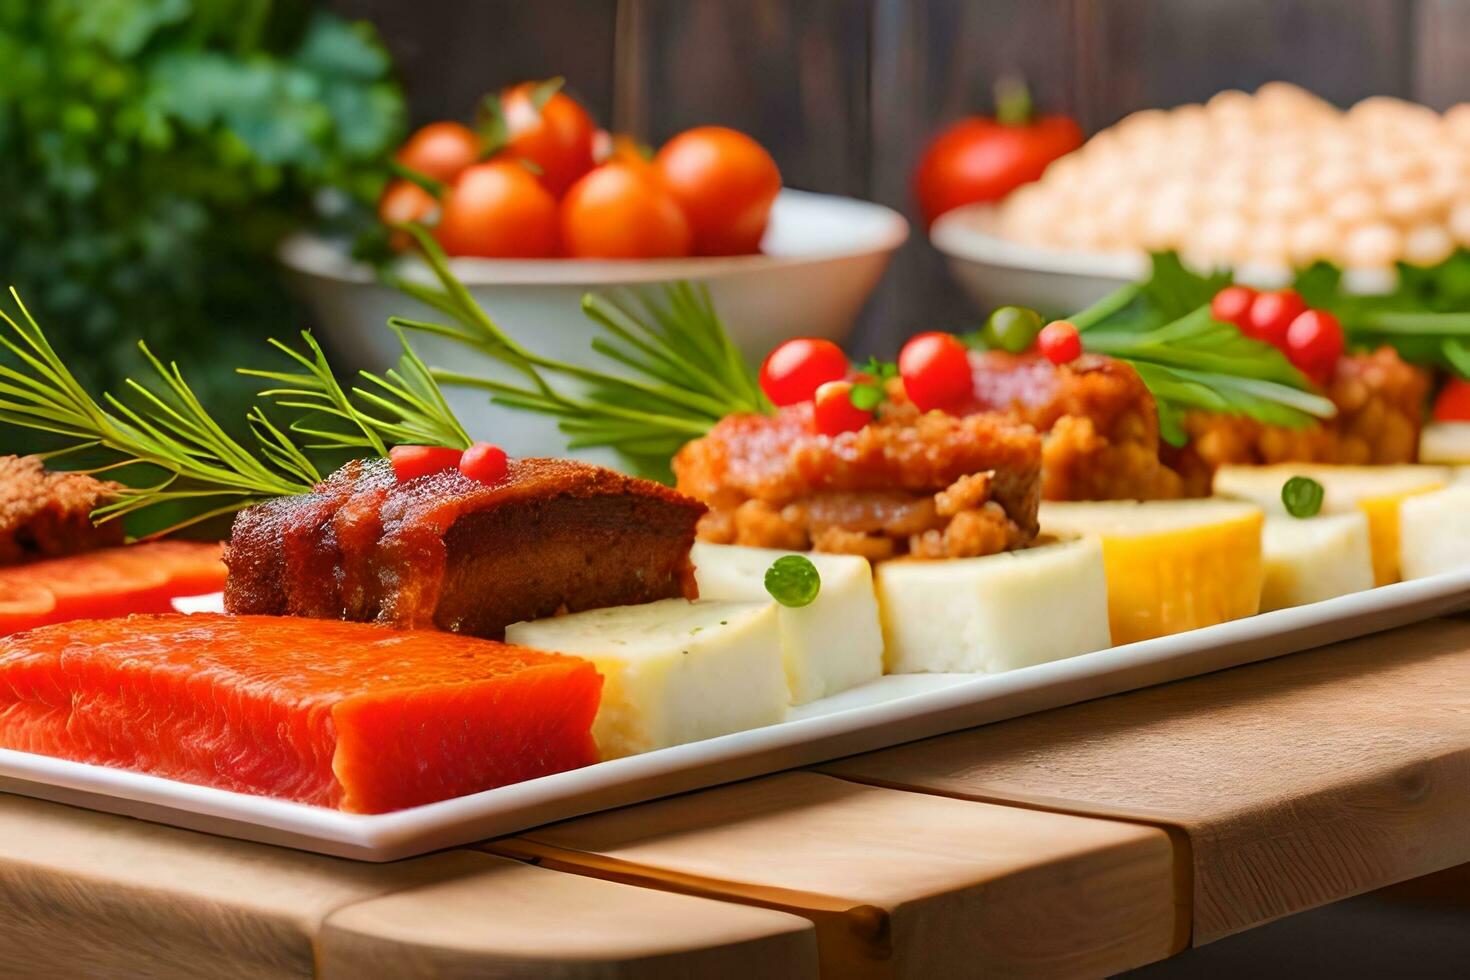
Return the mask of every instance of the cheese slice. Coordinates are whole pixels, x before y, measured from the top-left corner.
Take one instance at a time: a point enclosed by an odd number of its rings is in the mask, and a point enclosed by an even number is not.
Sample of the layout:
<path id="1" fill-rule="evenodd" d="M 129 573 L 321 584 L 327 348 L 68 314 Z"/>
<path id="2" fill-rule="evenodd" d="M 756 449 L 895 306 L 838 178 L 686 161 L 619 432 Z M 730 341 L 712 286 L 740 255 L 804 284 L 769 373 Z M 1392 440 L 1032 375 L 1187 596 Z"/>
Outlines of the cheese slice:
<path id="1" fill-rule="evenodd" d="M 1281 499 L 1282 486 L 1293 476 L 1307 476 L 1322 484 L 1325 492 L 1322 513 L 1333 514 L 1361 510 L 1368 519 L 1376 585 L 1388 584 L 1399 579 L 1399 506 L 1404 497 L 1441 489 L 1452 479 L 1448 467 L 1415 465 L 1351 466 L 1299 463 L 1264 466 L 1227 466 L 1219 468 L 1214 479 L 1215 494 L 1249 501 L 1272 513 L 1287 514 Z"/>
<path id="2" fill-rule="evenodd" d="M 883 673 L 883 638 L 870 563 L 860 556 L 804 553 L 817 569 L 822 584 L 817 598 L 806 607 L 776 607 L 783 661 L 792 705 L 800 705 L 878 678 Z M 795 552 L 697 542 L 691 552 L 701 599 L 771 601 L 764 584 L 765 573 L 776 559 Z"/>
<path id="3" fill-rule="evenodd" d="M 1101 538 L 1107 586 L 1112 643 L 1123 644 L 1212 625 L 1257 613 L 1263 578 L 1261 551 L 1262 512 L 1256 506 L 1236 501 L 1206 499 L 1161 501 L 1042 502 L 1040 513 L 1041 532 L 1057 536 L 1096 535 Z"/>
<path id="4" fill-rule="evenodd" d="M 1267 516 L 1263 534 L 1264 580 L 1261 603 L 1261 611 L 1293 607 L 1371 588 L 1375 585 L 1367 516 L 1360 511 L 1302 519 L 1277 515 Z"/>
<path id="5" fill-rule="evenodd" d="M 883 619 L 887 670 L 892 673 L 1005 671 L 1106 648 L 1110 645 L 1106 583 L 1101 540 L 1085 537 L 977 558 L 924 561 L 899 560 L 880 563 L 875 576 Z"/>
<path id="6" fill-rule="evenodd" d="M 1421 463 L 1465 465 L 1470 463 L 1470 422 L 1434 422 L 1424 426 L 1421 431 L 1418 457 Z"/>
<path id="7" fill-rule="evenodd" d="M 1401 506 L 1401 560 L 1404 579 L 1414 579 L 1470 566 L 1470 484 L 1460 483 L 1438 492 L 1409 497 L 1403 500 Z"/>
<path id="8" fill-rule="evenodd" d="M 671 599 L 640 605 L 599 609 L 509 626 L 505 640 L 536 649 L 575 655 L 591 660 L 604 678 L 601 703 L 592 733 L 605 760 L 777 723 L 784 719 L 788 696 L 781 655 L 779 630 L 774 603 L 699 602 Z"/>

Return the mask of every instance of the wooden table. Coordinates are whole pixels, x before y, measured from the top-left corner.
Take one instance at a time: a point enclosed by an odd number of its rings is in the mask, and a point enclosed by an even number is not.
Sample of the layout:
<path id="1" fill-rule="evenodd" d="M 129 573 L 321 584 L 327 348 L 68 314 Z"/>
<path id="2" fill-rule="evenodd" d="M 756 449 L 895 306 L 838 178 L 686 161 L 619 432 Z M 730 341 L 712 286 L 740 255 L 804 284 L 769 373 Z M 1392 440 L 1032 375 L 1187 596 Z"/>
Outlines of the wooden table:
<path id="1" fill-rule="evenodd" d="M 215 976 L 742 977 L 1097 976 L 1140 966 L 1298 911 L 1470 861 L 1470 619 L 1439 620 L 1302 654 L 834 762 L 594 816 L 392 865 L 367 865 L 234 841 L 0 795 L 0 975 Z"/>

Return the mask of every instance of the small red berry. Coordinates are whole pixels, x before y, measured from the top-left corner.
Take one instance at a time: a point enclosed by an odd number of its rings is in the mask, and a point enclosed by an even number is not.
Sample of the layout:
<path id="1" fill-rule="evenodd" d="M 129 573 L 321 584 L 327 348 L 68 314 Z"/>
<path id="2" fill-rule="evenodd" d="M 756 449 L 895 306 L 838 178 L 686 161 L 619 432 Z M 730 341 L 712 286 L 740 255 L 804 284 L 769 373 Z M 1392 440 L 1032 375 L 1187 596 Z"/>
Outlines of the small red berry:
<path id="1" fill-rule="evenodd" d="M 966 346 L 952 334 L 940 332 L 927 332 L 911 338 L 901 350 L 898 359 L 898 370 L 910 401 L 922 411 L 945 408 L 972 396 L 974 388 L 973 375 Z"/>
<path id="2" fill-rule="evenodd" d="M 1307 310 L 1296 317 L 1289 326 L 1285 338 L 1285 351 L 1290 361 L 1300 370 L 1318 383 L 1324 383 L 1331 375 L 1345 348 L 1344 334 L 1338 319 L 1326 310 Z"/>
<path id="3" fill-rule="evenodd" d="M 506 475 L 508 468 L 508 457 L 504 450 L 497 446 L 484 442 L 477 442 L 463 452 L 458 464 L 459 471 L 467 477 L 485 484 L 495 484 Z"/>
<path id="4" fill-rule="evenodd" d="M 846 356 L 837 345 L 827 340 L 812 338 L 798 338 L 782 343 L 771 351 L 760 368 L 759 385 L 772 403 L 779 407 L 811 400 L 819 386 L 826 382 L 845 378 L 850 368 Z"/>
<path id="5" fill-rule="evenodd" d="M 1211 303 L 1211 315 L 1214 320 L 1244 328 L 1250 309 L 1258 293 L 1249 287 L 1240 285 L 1230 285 L 1217 292 Z"/>
<path id="6" fill-rule="evenodd" d="M 463 451 L 451 448 L 416 445 L 404 445 L 393 447 L 389 452 L 389 457 L 399 483 L 453 468 L 460 462 Z"/>
<path id="7" fill-rule="evenodd" d="M 1447 422 L 1470 422 L 1470 382 L 1460 377 L 1450 377 L 1436 399 L 1432 416 L 1436 421 Z"/>
<path id="8" fill-rule="evenodd" d="M 1058 320 L 1050 323 L 1041 330 L 1037 338 L 1037 345 L 1043 356 L 1053 364 L 1062 365 L 1076 360 L 1082 354 L 1082 344 L 1079 331 L 1070 321 Z"/>
<path id="9" fill-rule="evenodd" d="M 1241 329 L 1246 334 L 1285 350 L 1286 334 L 1290 324 L 1308 308 L 1300 295 L 1293 290 L 1283 290 L 1259 293 L 1252 302 Z"/>
<path id="10" fill-rule="evenodd" d="M 821 434 L 831 436 L 861 429 L 871 421 L 874 413 L 856 406 L 852 401 L 853 384 L 845 380 L 824 382 L 817 390 L 814 398 L 813 417 L 815 428 Z"/>

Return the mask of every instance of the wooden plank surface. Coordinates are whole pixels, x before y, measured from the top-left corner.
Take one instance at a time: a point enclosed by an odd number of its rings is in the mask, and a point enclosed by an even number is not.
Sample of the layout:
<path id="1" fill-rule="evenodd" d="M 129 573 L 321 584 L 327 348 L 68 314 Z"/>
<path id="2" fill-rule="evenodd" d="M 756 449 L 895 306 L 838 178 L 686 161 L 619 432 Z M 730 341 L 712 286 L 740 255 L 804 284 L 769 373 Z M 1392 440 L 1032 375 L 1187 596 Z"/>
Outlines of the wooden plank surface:
<path id="1" fill-rule="evenodd" d="M 812 977 L 816 972 L 815 940 L 809 922 L 783 913 L 666 894 L 536 868 L 464 849 L 391 864 L 367 864 L 217 837 L 0 794 L 0 977 L 241 978 L 412 976 L 536 977 L 736 977 L 745 966 L 778 980 Z"/>
<path id="2" fill-rule="evenodd" d="M 241 842 L 18 797 L 0 795 L 0 976 L 199 977 L 312 977 L 314 935 L 326 916 L 347 904 L 454 875 L 478 864 L 472 851 L 451 852 L 389 865 L 372 865 Z"/>
<path id="3" fill-rule="evenodd" d="M 588 978 L 668 978 L 801 980 L 817 975 L 817 952 L 812 926 L 806 920 L 780 912 L 678 895 L 549 870 L 485 854 L 478 854 L 470 872 L 456 878 L 349 906 L 328 917 L 320 939 L 320 977 L 324 980 L 359 980 L 364 977 Z"/>
<path id="4" fill-rule="evenodd" d="M 860 756 L 819 767 L 826 773 L 874 784 L 1159 825 L 1182 833 L 1192 851 L 1194 941 L 1200 944 L 1281 916 L 1470 860 L 1470 620 L 1438 620 L 1297 655 Z"/>
<path id="5" fill-rule="evenodd" d="M 807 773 L 786 773 L 571 821 L 486 845 L 488 849 L 557 868 L 696 895 L 713 896 L 799 914 L 815 922 L 824 977 L 957 977 L 982 975 L 1102 975 L 1162 958 L 1183 946 L 1186 933 L 1176 902 L 1173 847 L 1158 829 L 873 788 Z"/>

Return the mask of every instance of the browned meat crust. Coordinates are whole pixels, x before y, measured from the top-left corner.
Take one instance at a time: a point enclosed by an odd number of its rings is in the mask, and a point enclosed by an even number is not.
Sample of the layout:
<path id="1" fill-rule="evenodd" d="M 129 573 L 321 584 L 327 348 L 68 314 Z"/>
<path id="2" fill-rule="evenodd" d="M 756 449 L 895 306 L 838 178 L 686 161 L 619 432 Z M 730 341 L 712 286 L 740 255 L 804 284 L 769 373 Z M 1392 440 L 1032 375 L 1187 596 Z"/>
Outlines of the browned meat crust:
<path id="1" fill-rule="evenodd" d="M 903 398 L 901 386 L 894 385 L 876 421 L 860 430 L 831 437 L 814 432 L 810 403 L 784 408 L 776 416 L 738 415 L 725 418 L 704 437 L 687 444 L 673 460 L 679 489 L 704 501 L 712 509 L 700 525 L 700 537 L 716 542 L 861 554 L 875 561 L 904 554 L 929 558 L 978 556 L 1023 546 L 1035 538 L 1042 450 L 1034 430 L 994 414 L 974 414 L 962 417 L 940 412 L 921 413 Z"/>
<path id="2" fill-rule="evenodd" d="M 398 484 L 385 460 L 360 461 L 337 471 L 311 493 L 257 505 L 238 514 L 226 558 L 230 572 L 225 598 L 229 612 L 287 614 L 375 621 L 405 628 L 436 627 L 483 637 L 499 637 L 509 623 L 570 611 L 697 595 L 688 553 L 704 506 L 663 486 L 568 460 L 526 459 L 512 461 L 507 479 L 487 487 L 452 470 Z"/>
<path id="3" fill-rule="evenodd" d="M 34 558 L 66 555 L 122 543 L 125 529 L 118 520 L 95 525 L 90 518 L 92 510 L 108 501 L 117 485 L 101 481 L 84 474 L 47 471 L 39 458 L 0 455 L 0 565 L 11 564 Z"/>
<path id="4" fill-rule="evenodd" d="M 1157 499 L 1179 497 L 1184 490 L 1179 475 L 1161 462 L 1159 425 L 1155 401 L 1136 371 L 1127 363 L 1096 354 L 1085 355 L 1068 365 L 1056 366 L 1036 354 L 1012 355 L 998 350 L 971 354 L 976 396 L 972 411 L 1003 411 L 1043 433 L 1043 500 Z"/>
<path id="5" fill-rule="evenodd" d="M 1165 446 L 1164 458 L 1184 476 L 1186 489 L 1193 495 L 1208 495 L 1214 470 L 1225 464 L 1268 464 L 1284 462 L 1312 462 L 1346 464 L 1390 464 L 1415 462 L 1424 409 L 1432 379 L 1428 371 L 1403 361 L 1394 349 L 1385 346 L 1373 352 L 1343 356 L 1325 393 L 1338 406 L 1337 418 L 1298 430 L 1266 425 L 1244 417 L 1192 412 L 1185 421 L 1191 442 L 1180 450 Z"/>

